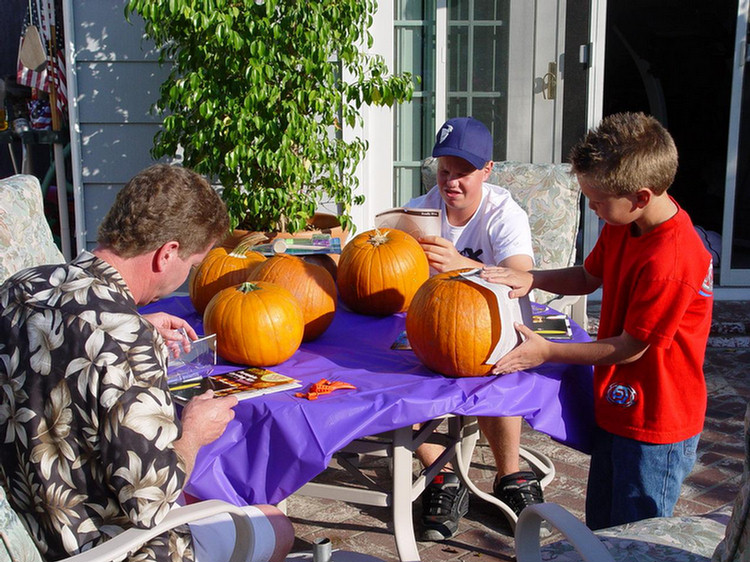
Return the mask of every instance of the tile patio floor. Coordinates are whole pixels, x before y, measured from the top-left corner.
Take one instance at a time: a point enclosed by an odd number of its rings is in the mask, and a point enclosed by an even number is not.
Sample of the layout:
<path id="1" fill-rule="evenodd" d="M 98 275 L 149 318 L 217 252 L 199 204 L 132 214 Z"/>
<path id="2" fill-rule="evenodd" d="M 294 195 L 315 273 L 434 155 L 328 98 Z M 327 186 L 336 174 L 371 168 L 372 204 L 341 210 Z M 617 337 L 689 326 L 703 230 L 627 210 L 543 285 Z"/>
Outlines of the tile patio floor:
<path id="1" fill-rule="evenodd" d="M 742 434 L 745 406 L 750 396 L 750 377 L 747 372 L 750 361 L 750 349 L 747 345 L 750 332 L 750 304 L 734 302 L 717 302 L 714 311 L 715 327 L 707 354 L 705 368 L 709 394 L 707 419 L 699 447 L 698 463 L 683 487 L 675 514 L 701 514 L 731 502 L 737 493 L 744 455 Z M 294 525 L 297 538 L 293 552 L 310 550 L 312 541 L 324 537 L 331 539 L 334 548 L 369 554 L 390 562 L 398 562 L 394 540 L 389 527 L 390 509 L 293 496 L 287 502 L 288 513 Z M 496 508 L 472 496 L 470 512 L 462 521 L 456 537 L 442 543 L 419 543 L 420 557 L 425 562 L 481 561 L 514 560 L 513 541 L 509 526 Z M 585 488 L 588 470 L 588 456 L 559 444 L 549 438 L 526 427 L 521 442 L 547 454 L 555 463 L 557 475 L 545 491 L 546 500 L 560 503 L 577 516 L 583 518 Z M 481 489 L 490 491 L 493 475 L 492 456 L 487 446 L 479 444 L 475 451 L 470 474 Z M 387 468 L 381 459 L 370 459 L 372 473 L 387 479 Z M 419 516 L 419 502 L 415 502 L 413 513 L 416 521 Z M 588 313 L 596 318 L 598 310 L 591 305 Z M 415 463 L 415 473 L 421 468 Z"/>

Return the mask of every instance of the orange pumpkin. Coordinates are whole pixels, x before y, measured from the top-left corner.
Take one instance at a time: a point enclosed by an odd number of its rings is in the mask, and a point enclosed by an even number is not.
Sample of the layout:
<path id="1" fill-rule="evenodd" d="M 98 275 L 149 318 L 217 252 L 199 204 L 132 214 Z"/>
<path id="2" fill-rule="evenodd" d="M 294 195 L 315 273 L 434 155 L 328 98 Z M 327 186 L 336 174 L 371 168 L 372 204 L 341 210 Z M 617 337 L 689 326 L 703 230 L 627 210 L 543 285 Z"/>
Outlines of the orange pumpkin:
<path id="1" fill-rule="evenodd" d="M 264 281 L 278 284 L 290 291 L 297 299 L 301 307 L 305 323 L 303 341 L 310 341 L 321 335 L 329 326 L 333 320 L 337 302 L 336 284 L 330 274 L 321 266 L 306 262 L 298 257 L 284 254 L 278 254 L 258 264 L 253 268 L 248 277 L 247 281 Z"/>
<path id="2" fill-rule="evenodd" d="M 224 247 L 218 247 L 211 250 L 198 267 L 192 270 L 189 280 L 189 296 L 197 312 L 202 315 L 210 299 L 223 289 L 241 283 L 246 280 L 248 273 L 256 264 L 265 260 L 263 255 L 249 249 L 258 239 L 249 236 L 244 239 L 231 251 Z"/>
<path id="3" fill-rule="evenodd" d="M 324 267 L 331 275 L 335 282 L 337 275 L 337 260 L 329 254 L 310 254 L 308 255 L 301 256 L 304 261 Z M 337 258 L 338 258 L 338 254 L 333 254 Z"/>
<path id="4" fill-rule="evenodd" d="M 429 268 L 426 256 L 416 239 L 402 231 L 391 229 L 376 229 L 358 235 L 343 248 L 338 266 L 337 283 L 341 300 L 353 311 L 364 314 L 382 316 L 404 311 L 408 308 L 416 291 L 429 278 Z"/>
<path id="5" fill-rule="evenodd" d="M 235 363 L 259 367 L 272 366 L 287 360 L 294 354 L 301 344 L 304 327 L 302 311 L 295 297 L 287 290 L 280 286 L 265 282 L 245 283 L 225 289 L 216 294 L 207 305 L 203 318 L 205 334 L 216 334 L 217 352 L 221 357 Z"/>
<path id="6" fill-rule="evenodd" d="M 487 375 L 492 365 L 485 364 L 500 337 L 502 327 L 495 296 L 491 291 L 461 277 L 456 270 L 433 276 L 418 290 L 407 313 L 406 328 L 408 339 L 416 356 L 429 368 L 446 376 L 459 377 Z"/>

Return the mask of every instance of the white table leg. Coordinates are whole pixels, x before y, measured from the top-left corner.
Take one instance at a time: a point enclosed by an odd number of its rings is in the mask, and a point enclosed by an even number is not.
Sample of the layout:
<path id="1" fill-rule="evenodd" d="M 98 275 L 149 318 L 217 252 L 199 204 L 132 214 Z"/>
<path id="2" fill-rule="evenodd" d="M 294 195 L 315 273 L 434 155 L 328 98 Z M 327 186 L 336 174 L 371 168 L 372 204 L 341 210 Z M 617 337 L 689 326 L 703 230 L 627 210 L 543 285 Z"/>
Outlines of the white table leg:
<path id="1" fill-rule="evenodd" d="M 395 541 L 400 560 L 404 562 L 419 562 L 420 560 L 415 537 L 412 518 L 412 431 L 411 427 L 397 429 L 393 433 L 393 484 L 392 509 Z"/>

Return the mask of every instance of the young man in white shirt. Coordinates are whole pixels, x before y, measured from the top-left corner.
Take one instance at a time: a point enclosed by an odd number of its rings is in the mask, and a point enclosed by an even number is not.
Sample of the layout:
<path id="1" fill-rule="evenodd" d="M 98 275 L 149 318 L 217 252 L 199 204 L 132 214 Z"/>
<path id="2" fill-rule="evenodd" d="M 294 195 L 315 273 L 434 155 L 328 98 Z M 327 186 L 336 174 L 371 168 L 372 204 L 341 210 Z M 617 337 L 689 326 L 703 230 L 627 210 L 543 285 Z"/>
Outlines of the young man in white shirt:
<path id="1" fill-rule="evenodd" d="M 499 265 L 527 271 L 533 267 L 533 252 L 528 217 L 505 188 L 486 183 L 493 166 L 492 156 L 493 140 L 487 126 L 472 117 L 461 117 L 448 120 L 437 133 L 432 156 L 438 158 L 437 183 L 427 194 L 413 199 L 405 206 L 412 208 L 439 208 L 442 212 L 442 236 L 423 237 L 419 239 L 432 269 L 438 273 L 457 269 Z M 527 505 L 543 502 L 541 487 L 533 472 L 520 471 L 519 457 L 521 417 L 479 417 L 480 427 L 487 438 L 494 456 L 498 472 L 493 487 L 493 493 L 518 513 Z M 468 490 L 448 466 L 429 484 L 422 497 L 423 510 L 421 540 L 444 540 L 456 533 L 459 519 L 468 512 Z M 417 455 L 423 465 L 428 466 L 443 452 L 443 446 L 427 443 L 418 448 Z"/>

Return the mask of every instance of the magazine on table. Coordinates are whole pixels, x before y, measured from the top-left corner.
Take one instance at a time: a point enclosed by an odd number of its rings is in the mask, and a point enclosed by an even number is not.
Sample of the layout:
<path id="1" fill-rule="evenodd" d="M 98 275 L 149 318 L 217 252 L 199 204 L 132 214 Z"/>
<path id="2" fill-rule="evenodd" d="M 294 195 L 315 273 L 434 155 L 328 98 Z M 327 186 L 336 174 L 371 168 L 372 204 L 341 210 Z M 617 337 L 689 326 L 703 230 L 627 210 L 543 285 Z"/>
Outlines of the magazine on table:
<path id="1" fill-rule="evenodd" d="M 409 234 L 415 238 L 419 238 L 423 236 L 441 236 L 441 213 L 440 209 L 416 208 L 395 208 L 380 213 L 375 216 L 375 228 L 390 228 L 400 230 Z"/>
<path id="2" fill-rule="evenodd" d="M 216 397 L 235 395 L 239 401 L 267 394 L 298 388 L 302 385 L 299 380 L 281 374 L 264 368 L 249 367 L 221 374 L 215 374 L 197 379 L 179 382 L 169 387 L 174 399 L 181 403 L 185 403 L 195 396 L 202 394 L 208 390 L 213 390 Z"/>
<path id="3" fill-rule="evenodd" d="M 550 315 L 532 315 L 531 329 L 536 333 L 547 339 L 553 340 L 558 339 L 572 339 L 573 336 L 569 318 L 563 314 L 554 314 Z"/>
<path id="4" fill-rule="evenodd" d="M 412 350 L 412 348 L 405 330 L 402 330 L 392 344 L 390 349 L 399 350 Z"/>

